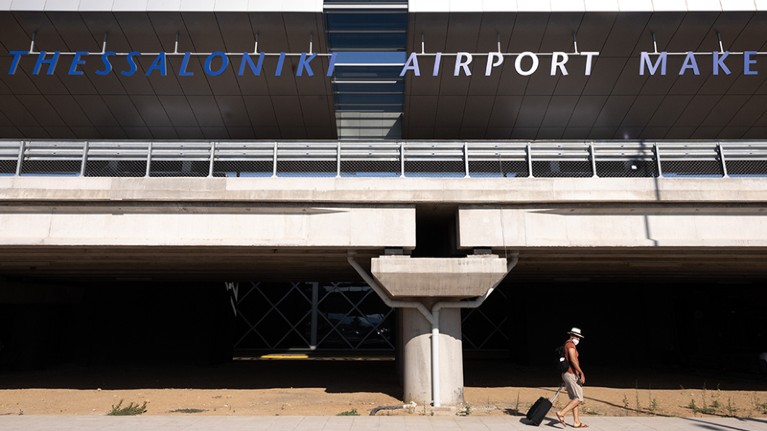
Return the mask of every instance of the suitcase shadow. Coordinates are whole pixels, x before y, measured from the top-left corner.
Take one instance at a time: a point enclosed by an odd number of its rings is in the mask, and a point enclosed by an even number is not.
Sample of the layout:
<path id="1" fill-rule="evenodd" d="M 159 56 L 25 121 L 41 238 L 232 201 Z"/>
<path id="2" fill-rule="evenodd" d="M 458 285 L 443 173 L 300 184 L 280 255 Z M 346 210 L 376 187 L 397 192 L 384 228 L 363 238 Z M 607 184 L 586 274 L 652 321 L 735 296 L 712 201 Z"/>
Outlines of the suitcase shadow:
<path id="1" fill-rule="evenodd" d="M 556 418 L 552 418 L 546 417 L 540 425 L 536 425 L 536 424 L 525 417 L 520 418 L 520 423 L 525 424 L 523 425 L 538 426 L 543 425 L 560 429 L 562 429 L 560 422 Z"/>

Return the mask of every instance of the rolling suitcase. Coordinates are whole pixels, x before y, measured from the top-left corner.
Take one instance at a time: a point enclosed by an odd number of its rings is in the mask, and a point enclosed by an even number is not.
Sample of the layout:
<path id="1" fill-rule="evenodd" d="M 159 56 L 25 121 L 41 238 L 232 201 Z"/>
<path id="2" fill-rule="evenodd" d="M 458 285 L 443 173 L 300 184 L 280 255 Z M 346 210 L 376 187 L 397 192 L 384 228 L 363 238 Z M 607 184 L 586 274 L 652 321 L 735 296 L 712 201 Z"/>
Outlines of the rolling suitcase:
<path id="1" fill-rule="evenodd" d="M 531 425 L 539 426 L 552 407 L 554 401 L 563 388 L 563 383 L 551 399 L 547 399 L 543 397 L 538 398 L 526 414 L 526 417 Z"/>

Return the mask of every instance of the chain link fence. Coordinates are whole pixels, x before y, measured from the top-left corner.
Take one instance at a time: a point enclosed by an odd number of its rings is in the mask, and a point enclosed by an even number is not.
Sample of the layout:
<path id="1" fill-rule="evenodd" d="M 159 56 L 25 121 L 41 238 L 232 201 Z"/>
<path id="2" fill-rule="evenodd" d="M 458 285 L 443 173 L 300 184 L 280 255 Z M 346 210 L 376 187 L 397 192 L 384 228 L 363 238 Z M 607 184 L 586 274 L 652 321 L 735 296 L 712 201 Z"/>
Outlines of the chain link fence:
<path id="1" fill-rule="evenodd" d="M 450 142 L 440 141 L 393 141 L 355 142 L 333 141 L 299 142 L 228 142 L 172 141 L 152 142 L 130 141 L 0 141 L 0 176 L 34 175 L 43 176 L 128 177 L 428 177 L 504 178 L 527 177 L 558 178 L 593 177 L 616 178 L 664 177 L 767 177 L 767 141 L 676 141 L 654 142 L 607 141 L 603 142 L 485 141 Z"/>

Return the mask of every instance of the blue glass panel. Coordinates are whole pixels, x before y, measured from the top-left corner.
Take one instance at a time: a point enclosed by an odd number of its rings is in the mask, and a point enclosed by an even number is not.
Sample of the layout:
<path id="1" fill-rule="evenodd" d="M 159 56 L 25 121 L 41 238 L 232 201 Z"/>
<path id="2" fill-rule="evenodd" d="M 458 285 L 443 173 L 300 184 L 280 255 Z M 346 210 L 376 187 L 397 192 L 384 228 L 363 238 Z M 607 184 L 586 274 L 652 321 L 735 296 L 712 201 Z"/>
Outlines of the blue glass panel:
<path id="1" fill-rule="evenodd" d="M 398 82 L 394 84 L 335 84 L 334 88 L 336 92 L 343 93 L 404 93 L 404 82 Z"/>
<path id="2" fill-rule="evenodd" d="M 357 112 L 361 111 L 370 112 L 403 112 L 403 108 L 402 105 L 394 105 L 390 106 L 380 105 L 336 105 L 336 111 L 346 111 Z"/>
<path id="3" fill-rule="evenodd" d="M 393 104 L 403 104 L 403 94 L 338 94 L 335 99 L 337 104 L 384 104 L 388 105 Z"/>
<path id="4" fill-rule="evenodd" d="M 326 11 L 327 24 L 326 29 L 331 32 L 341 30 L 379 31 L 384 30 L 400 30 L 404 31 L 407 27 L 407 12 L 380 12 L 372 13 L 368 11 L 364 11 L 352 13 L 344 12 Z"/>
<path id="5" fill-rule="evenodd" d="M 407 56 L 405 52 L 395 52 L 344 51 L 336 53 L 336 63 L 367 63 L 390 64 L 404 64 Z"/>
<path id="6" fill-rule="evenodd" d="M 379 34 L 363 33 L 332 33 L 328 35 L 330 45 L 333 50 L 346 49 L 358 49 L 362 48 L 373 49 L 385 49 L 393 51 L 405 49 L 406 43 L 406 33 L 383 33 Z"/>
<path id="7" fill-rule="evenodd" d="M 335 67 L 335 74 L 337 78 L 367 78 L 378 79 L 389 78 L 393 79 L 398 78 L 402 68 L 398 66 L 356 66 L 352 67 Z"/>

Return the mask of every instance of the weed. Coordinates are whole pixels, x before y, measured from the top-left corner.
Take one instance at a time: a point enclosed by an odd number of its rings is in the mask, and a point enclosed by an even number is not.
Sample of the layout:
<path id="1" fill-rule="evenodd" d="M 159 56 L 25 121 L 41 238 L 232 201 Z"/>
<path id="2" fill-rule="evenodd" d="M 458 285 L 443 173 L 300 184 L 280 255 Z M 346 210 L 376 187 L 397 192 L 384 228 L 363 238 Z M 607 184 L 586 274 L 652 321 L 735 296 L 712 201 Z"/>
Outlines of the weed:
<path id="1" fill-rule="evenodd" d="M 654 415 L 657 411 L 658 409 L 658 403 L 656 399 L 654 398 L 653 398 L 650 400 L 649 409 Z"/>
<path id="2" fill-rule="evenodd" d="M 710 407 L 715 410 L 717 410 L 721 407 L 719 401 L 715 399 L 716 400 L 713 400 Z"/>
<path id="3" fill-rule="evenodd" d="M 732 402 L 732 398 L 728 396 L 727 406 L 726 411 L 727 409 L 727 415 L 731 417 L 735 417 L 737 412 L 737 409 Z"/>
<path id="4" fill-rule="evenodd" d="M 624 410 L 625 408 L 624 414 L 628 414 L 629 404 L 629 400 L 626 394 L 624 394 L 623 400 L 623 404 Z"/>
<path id="5" fill-rule="evenodd" d="M 350 410 L 344 411 L 337 414 L 336 416 L 359 416 L 359 414 L 355 407 Z"/>
<path id="6" fill-rule="evenodd" d="M 128 406 L 122 407 L 123 400 L 120 400 L 117 405 L 112 405 L 111 411 L 107 413 L 107 415 L 118 416 L 124 416 L 139 415 L 144 413 L 148 410 L 146 408 L 147 404 L 146 400 L 142 405 L 134 404 L 132 401 Z"/>
<path id="7" fill-rule="evenodd" d="M 758 412 L 762 413 L 767 414 L 767 402 L 761 402 L 760 398 L 754 394 L 752 401 L 754 407 Z"/>
<path id="8" fill-rule="evenodd" d="M 698 407 L 695 402 L 693 398 L 691 400 L 687 407 L 692 411 L 695 413 L 701 414 L 714 414 L 715 410 L 712 408 L 704 405 L 704 407 Z M 704 402 L 705 404 L 705 400 L 704 398 Z"/>
<path id="9" fill-rule="evenodd" d="M 181 408 L 183 409 L 179 409 L 171 410 L 170 413 L 185 413 L 189 414 L 200 413 L 207 411 L 206 410 L 195 408 Z"/>

